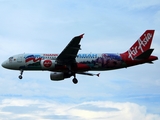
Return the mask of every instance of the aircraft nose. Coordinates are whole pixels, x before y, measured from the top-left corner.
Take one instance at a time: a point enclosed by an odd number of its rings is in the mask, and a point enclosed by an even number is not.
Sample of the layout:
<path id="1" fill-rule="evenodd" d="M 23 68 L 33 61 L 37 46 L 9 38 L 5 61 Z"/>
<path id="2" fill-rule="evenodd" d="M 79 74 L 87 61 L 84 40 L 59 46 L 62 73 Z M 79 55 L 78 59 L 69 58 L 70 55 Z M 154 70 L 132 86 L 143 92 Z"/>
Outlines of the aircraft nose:
<path id="1" fill-rule="evenodd" d="M 2 67 L 6 68 L 7 66 L 7 62 L 5 60 L 1 65 Z"/>

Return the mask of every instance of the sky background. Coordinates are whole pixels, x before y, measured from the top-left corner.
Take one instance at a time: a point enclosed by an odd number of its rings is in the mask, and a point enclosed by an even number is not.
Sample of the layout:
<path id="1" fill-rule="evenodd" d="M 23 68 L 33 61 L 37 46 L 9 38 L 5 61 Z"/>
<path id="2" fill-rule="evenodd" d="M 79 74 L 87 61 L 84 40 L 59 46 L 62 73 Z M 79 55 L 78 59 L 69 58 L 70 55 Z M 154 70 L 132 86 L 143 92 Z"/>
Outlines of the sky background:
<path id="1" fill-rule="evenodd" d="M 160 0 L 120 0 L 100 0 L 102 1 L 94 0 L 38 0 L 0 0 L 0 54 L 1 56 L 0 63 L 9 58 L 10 56 L 21 53 L 60 53 L 72 38 L 83 33 L 85 33 L 84 37 L 81 42 L 81 46 L 82 50 L 78 53 L 118 53 L 125 52 L 143 33 L 147 29 L 154 29 L 155 33 L 151 47 L 155 49 L 153 55 L 160 56 Z M 160 120 L 160 64 L 159 59 L 152 64 L 145 64 L 120 70 L 100 72 L 100 77 L 94 77 L 78 75 L 77 76 L 79 83 L 76 85 L 72 83 L 72 78 L 57 82 L 51 81 L 49 77 L 50 73 L 48 72 L 28 72 L 24 72 L 22 81 L 18 79 L 20 72 L 5 69 L 0 66 L 0 119 L 26 120 L 59 119 L 84 119 L 88 120 L 97 119 L 120 120 L 120 119 L 129 120 Z"/>

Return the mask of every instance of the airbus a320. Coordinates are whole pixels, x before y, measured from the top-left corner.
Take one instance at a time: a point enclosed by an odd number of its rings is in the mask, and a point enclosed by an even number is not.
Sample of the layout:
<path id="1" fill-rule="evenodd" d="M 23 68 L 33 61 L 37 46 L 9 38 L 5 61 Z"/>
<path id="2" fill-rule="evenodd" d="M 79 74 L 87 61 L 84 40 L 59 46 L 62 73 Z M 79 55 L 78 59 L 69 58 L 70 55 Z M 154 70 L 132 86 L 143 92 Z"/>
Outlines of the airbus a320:
<path id="1" fill-rule="evenodd" d="M 158 59 L 158 57 L 156 56 L 151 55 L 154 49 L 150 48 L 152 41 L 154 33 L 154 30 L 146 30 L 140 37 L 126 52 L 118 54 L 112 53 L 78 53 L 81 48 L 80 42 L 83 37 L 84 34 L 74 37 L 64 49 L 60 54 L 53 54 L 55 53 L 47 54 L 25 54 L 27 53 L 14 55 L 10 57 L 5 61 L 2 64 L 3 67 L 8 69 L 15 70 L 19 70 L 20 72 L 19 79 L 22 79 L 22 75 L 24 71 L 36 71 L 34 70 L 41 71 L 50 71 L 50 79 L 54 81 L 60 81 L 70 77 L 73 76 L 73 83 L 77 85 L 78 81 L 76 77 L 76 74 L 88 75 L 93 76 L 99 76 L 99 72 L 98 74 L 89 73 L 88 71 L 98 71 L 111 70 L 130 67 L 131 66 L 133 66 L 146 63 L 153 63 L 153 61 Z"/>

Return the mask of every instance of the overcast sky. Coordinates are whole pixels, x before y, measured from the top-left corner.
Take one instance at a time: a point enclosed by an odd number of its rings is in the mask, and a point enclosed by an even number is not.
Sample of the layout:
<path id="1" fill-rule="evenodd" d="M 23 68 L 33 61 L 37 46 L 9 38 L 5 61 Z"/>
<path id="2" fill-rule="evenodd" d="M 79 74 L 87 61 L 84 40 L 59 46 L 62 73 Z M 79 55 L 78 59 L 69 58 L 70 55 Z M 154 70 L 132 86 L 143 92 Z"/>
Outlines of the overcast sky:
<path id="1" fill-rule="evenodd" d="M 146 29 L 154 29 L 155 33 L 151 47 L 155 49 L 153 55 L 160 56 L 160 0 L 120 0 L 122 1 L 116 0 L 80 0 L 82 1 L 74 0 L 0 0 L 0 54 L 1 56 L 0 63 L 9 58 L 10 56 L 21 53 L 60 53 L 72 38 L 83 33 L 85 33 L 84 37 L 81 42 L 81 49 L 80 53 L 105 53 L 109 52 L 118 53 L 125 52 L 140 36 Z M 90 119 L 125 120 L 160 120 L 160 63 L 158 59 L 152 64 L 146 64 L 119 70 L 101 72 L 100 77 L 94 77 L 77 75 L 79 82 L 77 85 L 73 84 L 71 78 L 59 82 L 51 81 L 49 77 L 50 73 L 48 72 L 38 72 L 34 71 L 28 72 L 24 72 L 22 81 L 18 79 L 20 72 L 5 69 L 0 66 L 0 119 L 26 120 L 57 119 L 84 119 L 88 120 Z M 99 73 L 98 71 L 93 73 Z"/>

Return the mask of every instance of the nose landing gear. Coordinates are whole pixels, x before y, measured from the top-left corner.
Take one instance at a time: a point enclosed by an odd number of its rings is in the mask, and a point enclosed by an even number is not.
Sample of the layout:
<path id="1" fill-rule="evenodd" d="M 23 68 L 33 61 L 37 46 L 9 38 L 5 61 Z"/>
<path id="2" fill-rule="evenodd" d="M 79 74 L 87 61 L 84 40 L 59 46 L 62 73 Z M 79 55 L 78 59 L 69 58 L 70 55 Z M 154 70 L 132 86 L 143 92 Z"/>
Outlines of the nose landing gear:
<path id="1" fill-rule="evenodd" d="M 23 73 L 23 70 L 20 70 L 19 80 L 20 79 L 24 78 L 22 76 Z"/>

